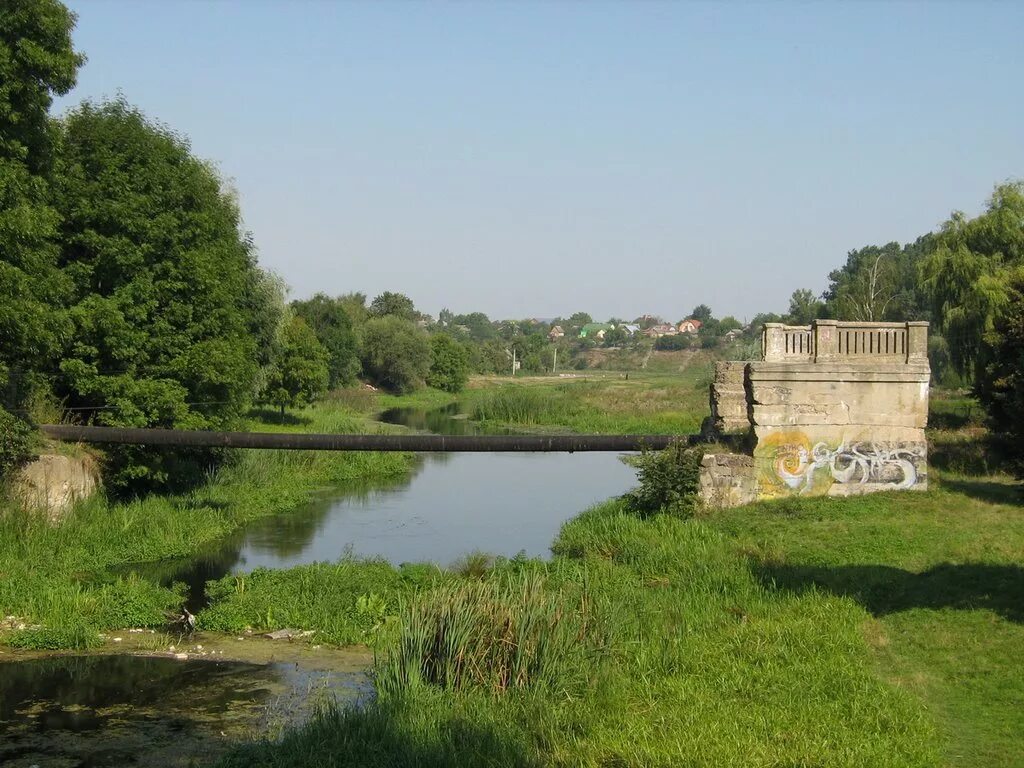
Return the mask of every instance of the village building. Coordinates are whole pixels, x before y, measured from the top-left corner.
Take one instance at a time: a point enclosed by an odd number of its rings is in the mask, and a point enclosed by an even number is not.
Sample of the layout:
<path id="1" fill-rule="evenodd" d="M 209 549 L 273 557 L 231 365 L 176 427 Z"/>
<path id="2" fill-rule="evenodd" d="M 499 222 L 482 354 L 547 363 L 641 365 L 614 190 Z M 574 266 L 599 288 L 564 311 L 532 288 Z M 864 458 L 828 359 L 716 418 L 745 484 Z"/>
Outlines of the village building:
<path id="1" fill-rule="evenodd" d="M 679 333 L 686 333 L 692 335 L 698 334 L 702 325 L 701 321 L 693 318 L 689 318 L 679 323 L 678 330 Z"/>

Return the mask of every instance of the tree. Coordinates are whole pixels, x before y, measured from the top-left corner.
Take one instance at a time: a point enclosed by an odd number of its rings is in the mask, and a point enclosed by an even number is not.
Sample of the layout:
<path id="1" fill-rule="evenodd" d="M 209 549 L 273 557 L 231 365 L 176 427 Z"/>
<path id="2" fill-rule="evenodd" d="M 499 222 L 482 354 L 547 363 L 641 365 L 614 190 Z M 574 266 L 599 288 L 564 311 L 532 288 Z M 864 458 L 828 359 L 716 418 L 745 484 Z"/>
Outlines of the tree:
<path id="1" fill-rule="evenodd" d="M 619 347 L 626 343 L 630 337 L 626 330 L 620 327 L 616 327 L 605 332 L 603 342 L 605 347 Z"/>
<path id="2" fill-rule="evenodd" d="M 329 386 L 333 388 L 354 383 L 361 369 L 358 354 L 358 341 L 350 317 L 340 299 L 333 299 L 322 293 L 318 293 L 310 299 L 292 302 L 292 308 L 296 314 L 304 320 L 313 331 L 328 355 Z"/>
<path id="3" fill-rule="evenodd" d="M 809 289 L 797 289 L 792 294 L 789 305 L 789 311 L 786 317 L 786 322 L 795 325 L 808 325 L 814 320 L 821 316 L 824 305 Z"/>
<path id="4" fill-rule="evenodd" d="M 299 407 L 310 403 L 326 390 L 329 380 L 329 354 L 321 344 L 312 328 L 299 315 L 293 315 L 284 327 L 279 343 L 278 352 L 269 374 L 263 399 L 278 406 L 283 418 L 286 407 Z"/>
<path id="5" fill-rule="evenodd" d="M 53 96 L 66 94 L 73 86 L 83 57 L 73 50 L 71 36 L 76 17 L 57 0 L 7 0 L 0 5 L 0 341 L 0 375 L 6 371 L 11 380 L 12 407 L 18 407 L 31 390 L 45 381 L 45 374 L 59 359 L 60 339 L 70 334 L 65 308 L 68 284 L 57 268 L 59 250 L 56 244 L 59 216 L 50 203 L 49 185 L 54 156 L 54 129 L 48 115 Z"/>
<path id="6" fill-rule="evenodd" d="M 901 246 L 894 241 L 883 246 L 869 246 L 848 252 L 846 264 L 829 274 L 829 285 L 823 296 L 826 302 L 825 315 L 836 319 L 872 322 L 879 321 L 898 321 L 926 319 L 928 315 L 928 302 L 926 292 L 921 288 L 919 276 L 920 261 L 934 248 L 933 236 L 925 235 L 913 243 Z"/>
<path id="7" fill-rule="evenodd" d="M 456 327 L 461 326 L 466 327 L 471 338 L 478 341 L 482 341 L 494 338 L 497 332 L 487 315 L 481 312 L 472 312 L 474 313 L 456 315 L 452 319 L 452 325 Z"/>
<path id="8" fill-rule="evenodd" d="M 400 293 L 386 291 L 373 299 L 369 308 L 370 315 L 375 317 L 394 316 L 407 320 L 416 320 L 417 314 L 412 299 Z"/>
<path id="9" fill-rule="evenodd" d="M 469 376 L 469 359 L 465 348 L 449 335 L 441 333 L 432 336 L 430 340 L 431 362 L 426 381 L 429 386 L 451 392 L 459 392 L 465 387 Z"/>
<path id="10" fill-rule="evenodd" d="M 55 389 L 85 418 L 111 426 L 202 428 L 222 429 L 234 423 L 250 405 L 259 384 L 259 370 L 280 316 L 272 283 L 256 266 L 251 240 L 241 234 L 237 203 L 208 164 L 192 156 L 186 139 L 155 123 L 122 100 L 97 105 L 84 103 L 61 122 L 62 153 L 54 173 L 54 201 L 63 218 L 61 229 L 63 278 L 68 281 L 71 331 L 67 336 Z M 180 471 L 169 468 L 170 454 L 156 449 L 114 451 L 110 481 L 115 488 L 132 491 L 171 480 Z"/>
<path id="11" fill-rule="evenodd" d="M 362 359 L 365 373 L 380 386 L 401 393 L 412 391 L 423 386 L 431 363 L 431 351 L 427 334 L 411 322 L 392 315 L 369 319 L 363 330 Z"/>
<path id="12" fill-rule="evenodd" d="M 719 324 L 722 333 L 728 333 L 729 331 L 742 329 L 743 325 L 732 315 L 722 318 Z"/>
<path id="13" fill-rule="evenodd" d="M 970 220 L 963 213 L 955 212 L 935 237 L 935 251 L 923 260 L 921 274 L 931 299 L 934 317 L 947 341 L 952 362 L 958 372 L 967 375 L 974 370 L 984 346 L 981 342 L 1010 301 L 1009 279 L 1014 269 L 1024 263 L 1024 181 L 999 185 L 989 200 L 986 212 Z"/>
<path id="14" fill-rule="evenodd" d="M 697 320 L 704 324 L 711 320 L 713 316 L 712 310 L 706 304 L 699 304 L 691 311 L 690 318 Z"/>
<path id="15" fill-rule="evenodd" d="M 1016 268 L 1008 282 L 1007 302 L 1002 313 L 994 320 L 992 330 L 986 334 L 986 352 L 978 371 L 976 392 L 987 413 L 990 428 L 1005 441 L 1006 453 L 1013 463 L 1013 468 L 1018 477 L 1024 477 L 1024 267 Z"/>
<path id="16" fill-rule="evenodd" d="M 592 318 L 588 313 L 582 312 L 576 312 L 569 317 L 566 322 L 569 327 L 574 329 L 578 329 L 593 322 Z"/>

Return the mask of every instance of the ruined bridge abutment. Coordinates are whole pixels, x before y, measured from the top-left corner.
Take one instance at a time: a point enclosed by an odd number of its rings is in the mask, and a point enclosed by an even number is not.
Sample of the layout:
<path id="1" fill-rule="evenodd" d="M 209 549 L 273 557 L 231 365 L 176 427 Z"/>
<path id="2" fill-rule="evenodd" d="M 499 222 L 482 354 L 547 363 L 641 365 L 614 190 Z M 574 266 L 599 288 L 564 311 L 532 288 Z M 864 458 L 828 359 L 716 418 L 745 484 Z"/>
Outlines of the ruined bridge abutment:
<path id="1" fill-rule="evenodd" d="M 930 372 L 927 356 L 927 322 L 871 323 L 819 320 L 806 327 L 767 323 L 762 335 L 762 361 L 717 363 L 711 390 L 712 421 L 718 437 L 745 438 L 746 452 L 733 454 L 711 453 L 703 458 L 700 489 L 707 504 L 718 507 L 733 506 L 759 499 L 801 495 L 847 495 L 898 489 L 925 489 L 927 485 L 927 448 L 924 430 L 927 422 Z"/>

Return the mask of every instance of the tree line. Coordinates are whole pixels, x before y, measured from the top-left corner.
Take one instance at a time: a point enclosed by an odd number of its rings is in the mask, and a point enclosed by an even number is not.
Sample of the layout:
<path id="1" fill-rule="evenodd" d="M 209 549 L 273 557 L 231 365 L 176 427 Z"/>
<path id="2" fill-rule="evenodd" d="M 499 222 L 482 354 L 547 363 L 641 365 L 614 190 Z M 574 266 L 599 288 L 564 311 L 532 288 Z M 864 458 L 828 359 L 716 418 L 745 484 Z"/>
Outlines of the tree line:
<path id="1" fill-rule="evenodd" d="M 258 267 L 254 240 L 242 229 L 237 197 L 209 163 L 194 156 L 187 137 L 148 117 L 124 98 L 82 103 L 58 119 L 50 114 L 52 99 L 69 92 L 85 59 L 73 46 L 74 15 L 57 0 L 8 0 L 0 6 L 0 370 L 0 470 L 18 459 L 27 417 L 68 418 L 111 426 L 223 429 L 235 426 L 255 402 L 283 409 L 309 402 L 330 388 L 353 385 L 360 379 L 400 393 L 427 385 L 458 392 L 472 373 L 512 373 L 514 360 L 526 372 L 586 366 L 590 348 L 655 344 L 662 349 L 720 346 L 731 330 L 753 338 L 766 320 L 804 324 L 818 317 L 857 320 L 932 320 L 931 358 L 939 379 L 970 384 L 989 410 L 994 426 L 1021 439 L 1021 295 L 1024 290 L 1024 185 L 1012 182 L 998 186 L 985 211 L 974 219 L 957 212 L 936 231 L 905 245 L 893 243 L 850 251 L 821 297 L 806 289 L 794 291 L 787 314 L 760 313 L 747 325 L 698 305 L 689 316 L 701 321 L 701 332 L 644 342 L 615 317 L 601 339 L 578 334 L 593 318 L 583 311 L 542 323 L 531 319 L 494 321 L 481 312 L 458 314 L 444 308 L 436 320 L 418 312 L 411 298 L 398 293 L 325 295 L 289 302 L 284 281 Z M 180 456 L 133 446 L 111 453 L 110 483 L 128 491 L 167 484 L 214 459 L 209 455 Z M 650 327 L 662 319 L 644 316 L 629 324 Z M 565 335 L 548 335 L 557 324 Z"/>

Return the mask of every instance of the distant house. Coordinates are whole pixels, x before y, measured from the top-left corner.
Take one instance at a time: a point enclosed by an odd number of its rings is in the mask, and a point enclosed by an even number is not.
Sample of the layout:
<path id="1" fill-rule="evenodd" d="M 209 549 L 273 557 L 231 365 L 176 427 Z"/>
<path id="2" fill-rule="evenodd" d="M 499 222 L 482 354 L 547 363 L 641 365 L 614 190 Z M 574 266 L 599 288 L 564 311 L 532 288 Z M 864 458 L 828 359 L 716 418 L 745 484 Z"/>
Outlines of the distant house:
<path id="1" fill-rule="evenodd" d="M 657 338 L 668 335 L 675 335 L 677 331 L 676 327 L 670 324 L 663 323 L 652 326 L 643 332 L 644 335 L 653 338 Z"/>
<path id="2" fill-rule="evenodd" d="M 620 324 L 618 328 L 626 332 L 630 336 L 634 335 L 640 331 L 640 326 L 636 324 Z"/>
<path id="3" fill-rule="evenodd" d="M 679 323 L 678 330 L 679 333 L 686 333 L 692 335 L 698 334 L 702 325 L 701 321 L 693 318 L 689 318 Z"/>
<path id="4" fill-rule="evenodd" d="M 579 334 L 579 338 L 592 338 L 603 339 L 606 332 L 613 329 L 614 326 L 606 323 L 588 323 L 581 328 Z"/>
<path id="5" fill-rule="evenodd" d="M 558 339 L 563 338 L 565 334 L 564 331 L 560 325 L 556 325 L 549 331 L 548 335 L 549 341 L 553 342 Z"/>
<path id="6" fill-rule="evenodd" d="M 732 341 L 742 335 L 742 331 L 738 329 L 731 329 L 723 335 L 728 341 Z"/>

